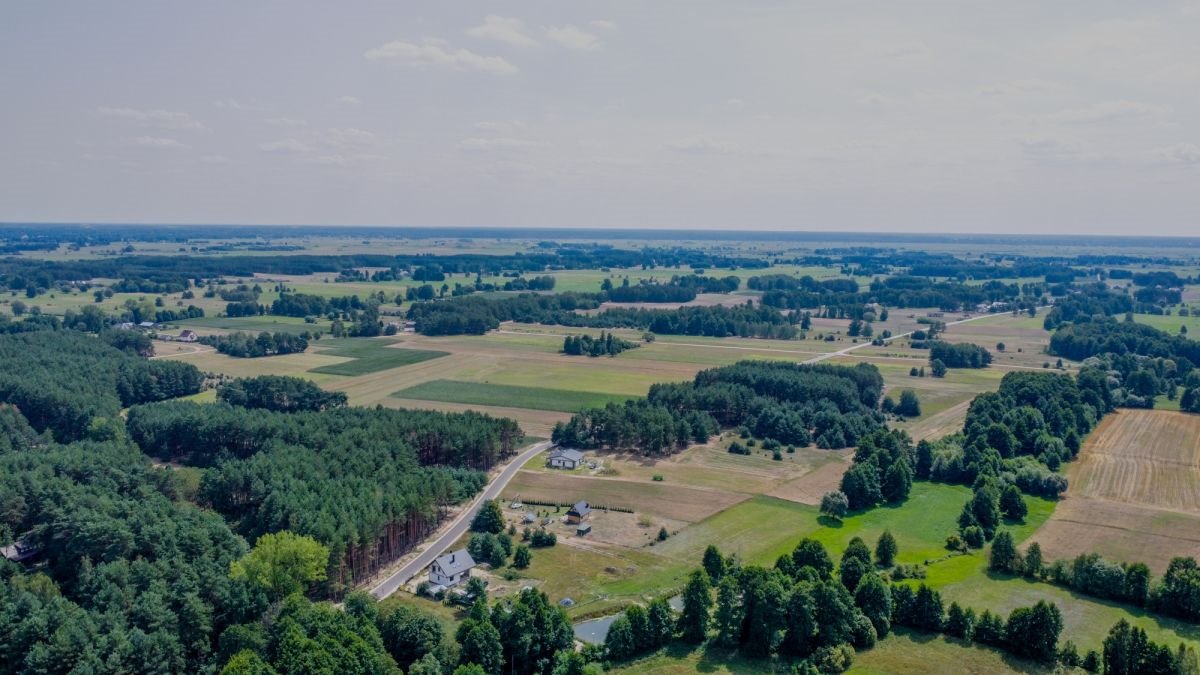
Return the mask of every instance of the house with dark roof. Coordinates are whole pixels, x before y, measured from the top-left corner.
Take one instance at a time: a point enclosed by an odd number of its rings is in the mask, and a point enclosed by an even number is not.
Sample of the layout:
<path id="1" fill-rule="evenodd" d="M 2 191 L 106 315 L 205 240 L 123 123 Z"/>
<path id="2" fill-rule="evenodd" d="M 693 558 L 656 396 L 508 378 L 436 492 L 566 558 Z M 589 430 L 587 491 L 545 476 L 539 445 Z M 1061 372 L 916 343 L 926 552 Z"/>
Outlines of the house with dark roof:
<path id="1" fill-rule="evenodd" d="M 575 504 L 567 513 L 567 522 L 573 524 L 578 524 L 587 519 L 591 511 L 588 502 L 582 501 Z"/>
<path id="2" fill-rule="evenodd" d="M 179 335 L 177 339 L 182 342 L 196 342 L 199 336 L 192 330 L 188 329 L 184 329 Z"/>
<path id="3" fill-rule="evenodd" d="M 557 448 L 549 453 L 547 461 L 547 465 L 552 468 L 571 469 L 576 469 L 583 460 L 584 454 L 578 450 Z"/>
<path id="4" fill-rule="evenodd" d="M 441 556 L 434 561 L 430 569 L 429 580 L 433 584 L 449 588 L 468 579 L 470 575 L 470 570 L 477 564 L 466 549 L 461 549 Z"/>
<path id="5" fill-rule="evenodd" d="M 41 551 L 40 547 L 31 541 L 24 539 L 20 539 L 8 546 L 0 547 L 0 556 L 13 562 L 21 562 L 37 556 Z"/>

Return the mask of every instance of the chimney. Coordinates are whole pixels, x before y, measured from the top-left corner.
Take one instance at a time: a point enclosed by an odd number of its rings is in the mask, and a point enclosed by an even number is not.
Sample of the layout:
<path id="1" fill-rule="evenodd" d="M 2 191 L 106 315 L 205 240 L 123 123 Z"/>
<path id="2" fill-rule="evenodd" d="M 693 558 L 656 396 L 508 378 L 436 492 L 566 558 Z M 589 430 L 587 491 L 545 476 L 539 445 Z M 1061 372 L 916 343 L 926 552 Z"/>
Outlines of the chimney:
<path id="1" fill-rule="evenodd" d="M 453 563 L 454 563 L 455 559 L 455 555 L 456 554 L 452 553 L 450 558 L 450 562 Z"/>

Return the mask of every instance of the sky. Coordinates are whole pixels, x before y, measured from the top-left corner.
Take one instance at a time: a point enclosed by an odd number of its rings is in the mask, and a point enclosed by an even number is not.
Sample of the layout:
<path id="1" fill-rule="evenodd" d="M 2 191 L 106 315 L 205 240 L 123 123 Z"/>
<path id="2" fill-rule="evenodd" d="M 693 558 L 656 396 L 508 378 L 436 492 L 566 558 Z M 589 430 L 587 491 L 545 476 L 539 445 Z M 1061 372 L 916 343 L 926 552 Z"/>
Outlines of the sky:
<path id="1" fill-rule="evenodd" d="M 991 2 L 608 0 L 483 1 L 123 0 L 118 2 L 6 0 L 0 6 L 0 221 L 657 228 L 968 233 L 973 232 L 1194 235 L 1200 231 L 1200 0 L 1175 2 L 1086 0 Z"/>

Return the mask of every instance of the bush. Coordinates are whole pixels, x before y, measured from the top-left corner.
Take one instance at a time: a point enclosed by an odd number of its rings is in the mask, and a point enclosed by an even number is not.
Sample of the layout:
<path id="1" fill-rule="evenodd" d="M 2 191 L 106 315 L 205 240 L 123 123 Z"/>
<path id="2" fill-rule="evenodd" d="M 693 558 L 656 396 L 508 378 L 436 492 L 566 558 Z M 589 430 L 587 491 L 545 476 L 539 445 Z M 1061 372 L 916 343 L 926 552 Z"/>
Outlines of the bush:
<path id="1" fill-rule="evenodd" d="M 976 525 L 972 525 L 963 529 L 962 534 L 962 539 L 970 548 L 979 549 L 984 546 L 986 539 L 983 529 Z"/>
<path id="2" fill-rule="evenodd" d="M 653 481 L 658 482 L 663 482 L 665 477 L 661 474 L 654 474 L 652 478 Z"/>

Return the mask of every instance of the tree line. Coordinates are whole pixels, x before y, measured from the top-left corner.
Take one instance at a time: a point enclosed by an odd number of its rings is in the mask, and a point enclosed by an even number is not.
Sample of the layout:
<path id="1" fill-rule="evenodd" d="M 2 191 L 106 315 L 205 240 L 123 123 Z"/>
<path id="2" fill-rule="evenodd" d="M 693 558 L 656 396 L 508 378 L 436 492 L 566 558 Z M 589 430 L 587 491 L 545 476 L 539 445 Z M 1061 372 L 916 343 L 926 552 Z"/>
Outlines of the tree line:
<path id="1" fill-rule="evenodd" d="M 218 352 L 236 358 L 254 358 L 303 352 L 309 347 L 309 332 L 297 333 L 263 331 L 257 335 L 239 331 L 227 334 L 202 336 L 197 340 L 202 344 L 214 347 Z"/>
<path id="2" fill-rule="evenodd" d="M 563 353 L 574 356 L 585 355 L 593 357 L 606 356 L 616 356 L 624 351 L 639 347 L 637 343 L 617 337 L 612 334 L 602 331 L 596 339 L 589 335 L 573 336 L 569 335 L 564 338 Z"/>
<path id="3" fill-rule="evenodd" d="M 552 436 L 556 443 L 576 447 L 635 448 L 646 454 L 669 452 L 693 442 L 703 442 L 720 428 L 744 427 L 748 433 L 783 444 L 804 446 L 815 442 L 819 447 L 838 448 L 854 445 L 862 437 L 882 426 L 882 414 L 877 411 L 883 381 L 876 367 L 865 363 L 857 366 L 799 365 L 787 362 L 743 361 L 731 366 L 701 371 L 691 383 L 660 383 L 652 386 L 647 398 L 579 412 L 566 423 L 557 423 Z"/>

